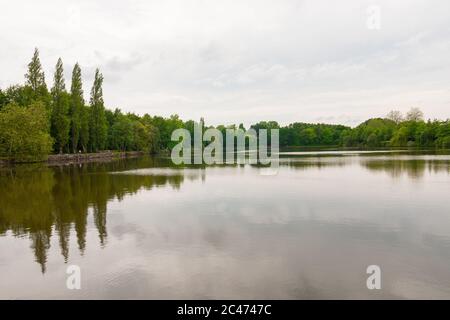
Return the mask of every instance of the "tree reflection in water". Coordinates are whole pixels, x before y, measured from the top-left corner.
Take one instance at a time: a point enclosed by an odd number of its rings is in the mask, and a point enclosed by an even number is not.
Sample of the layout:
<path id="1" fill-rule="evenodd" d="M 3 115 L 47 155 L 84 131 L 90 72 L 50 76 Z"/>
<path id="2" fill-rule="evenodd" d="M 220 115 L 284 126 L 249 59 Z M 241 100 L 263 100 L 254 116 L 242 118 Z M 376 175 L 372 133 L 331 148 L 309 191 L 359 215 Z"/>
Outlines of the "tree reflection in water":
<path id="1" fill-rule="evenodd" d="M 170 175 L 164 174 L 160 175 L 112 174 L 110 172 L 118 172 L 126 170 L 168 165 L 168 161 L 144 157 L 106 163 L 85 164 L 80 166 L 75 165 L 56 167 L 47 167 L 43 165 L 26 165 L 0 169 L 0 236 L 9 231 L 16 237 L 29 237 L 31 241 L 31 247 L 34 252 L 36 262 L 40 264 L 43 274 L 46 270 L 47 255 L 50 248 L 50 240 L 53 234 L 57 235 L 62 256 L 68 262 L 70 233 L 73 227 L 76 233 L 78 248 L 82 256 L 86 246 L 86 231 L 89 212 L 92 213 L 95 226 L 98 232 L 99 241 L 101 246 L 105 246 L 107 239 L 107 203 L 114 199 L 121 201 L 127 194 L 134 194 L 143 189 L 149 190 L 156 186 L 168 185 L 177 190 L 185 178 L 182 172 Z"/>
<path id="2" fill-rule="evenodd" d="M 132 159 L 120 160 L 107 163 L 97 163 L 51 167 L 40 165 L 28 165 L 0 168 L 0 236 L 9 232 L 16 237 L 29 237 L 36 261 L 40 264 L 43 274 L 46 270 L 47 257 L 53 234 L 58 238 L 60 250 L 65 262 L 69 259 L 69 243 L 71 232 L 75 232 L 79 251 L 82 256 L 86 248 L 86 239 L 88 218 L 91 214 L 98 234 L 100 246 L 106 246 L 108 237 L 107 226 L 107 214 L 108 202 L 116 199 L 121 202 L 125 196 L 135 194 L 142 189 L 149 190 L 158 186 L 167 186 L 177 191 L 185 180 L 205 180 L 205 170 L 196 170 L 204 166 L 191 166 L 189 170 L 178 170 L 182 167 L 173 168 L 170 159 L 143 157 Z M 280 158 L 280 166 L 290 170 L 319 170 L 331 168 L 341 168 L 347 166 L 359 166 L 373 173 L 388 173 L 393 179 L 403 176 L 417 180 L 422 178 L 425 172 L 450 172 L 449 160 L 448 156 L 430 158 L 417 156 L 412 157 L 400 155 L 396 156 L 317 156 L 308 156 Z"/>

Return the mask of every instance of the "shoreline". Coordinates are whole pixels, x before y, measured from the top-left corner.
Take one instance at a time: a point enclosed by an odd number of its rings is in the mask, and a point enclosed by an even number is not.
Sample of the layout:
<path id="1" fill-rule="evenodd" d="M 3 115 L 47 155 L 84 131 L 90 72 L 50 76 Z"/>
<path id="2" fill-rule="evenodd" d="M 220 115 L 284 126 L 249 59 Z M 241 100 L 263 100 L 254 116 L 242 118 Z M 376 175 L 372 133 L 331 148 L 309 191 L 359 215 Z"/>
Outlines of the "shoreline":
<path id="1" fill-rule="evenodd" d="M 79 164 L 86 163 L 103 162 L 118 159 L 139 157 L 147 153 L 140 151 L 102 151 L 104 152 L 90 153 L 68 154 L 50 154 L 46 160 L 31 162 L 16 162 L 4 159 L 0 159 L 0 166 L 4 166 L 22 164 L 26 164 L 41 163 L 49 165 L 62 165 Z"/>
<path id="2" fill-rule="evenodd" d="M 90 153 L 68 154 L 50 154 L 46 160 L 25 162 L 16 162 L 9 160 L 0 158 L 0 167 L 28 164 L 35 164 L 39 163 L 52 166 L 78 164 L 101 162 L 106 162 L 118 159 L 133 158 L 143 156 L 149 153 L 141 151 L 102 151 L 104 152 Z M 314 154 L 317 152 L 325 153 L 342 152 L 356 152 L 360 151 L 365 152 L 436 152 L 448 152 L 450 149 L 424 148 L 402 148 L 398 147 L 392 148 L 354 148 L 332 147 L 288 147 L 282 149 L 279 153 L 280 155 L 300 153 L 303 154 Z M 166 152 L 162 151 L 154 155 L 166 155 Z"/>
<path id="3" fill-rule="evenodd" d="M 85 163 L 102 162 L 108 161 L 116 159 L 127 158 L 131 158 L 141 156 L 145 154 L 145 152 L 139 151 L 126 151 L 122 152 L 118 151 L 103 151 L 105 152 L 90 153 L 68 154 L 55 154 L 49 155 L 47 160 L 45 162 L 50 165 L 65 165 Z"/>

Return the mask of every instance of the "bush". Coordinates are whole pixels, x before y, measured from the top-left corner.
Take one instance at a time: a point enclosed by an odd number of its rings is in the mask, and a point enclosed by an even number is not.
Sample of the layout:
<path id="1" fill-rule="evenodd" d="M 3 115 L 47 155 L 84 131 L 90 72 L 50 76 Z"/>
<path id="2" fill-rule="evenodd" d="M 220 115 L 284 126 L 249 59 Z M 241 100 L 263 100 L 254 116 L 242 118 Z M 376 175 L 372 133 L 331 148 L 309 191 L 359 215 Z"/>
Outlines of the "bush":
<path id="1" fill-rule="evenodd" d="M 0 156 L 16 162 L 26 162 L 41 161 L 46 159 L 52 148 L 53 141 L 49 133 L 49 128 L 47 112 L 44 105 L 38 101 L 26 107 L 19 106 L 16 104 L 7 104 L 0 112 Z"/>
<path id="2" fill-rule="evenodd" d="M 437 146 L 446 149 L 450 149 L 450 137 L 443 137 L 439 139 L 438 138 Z"/>

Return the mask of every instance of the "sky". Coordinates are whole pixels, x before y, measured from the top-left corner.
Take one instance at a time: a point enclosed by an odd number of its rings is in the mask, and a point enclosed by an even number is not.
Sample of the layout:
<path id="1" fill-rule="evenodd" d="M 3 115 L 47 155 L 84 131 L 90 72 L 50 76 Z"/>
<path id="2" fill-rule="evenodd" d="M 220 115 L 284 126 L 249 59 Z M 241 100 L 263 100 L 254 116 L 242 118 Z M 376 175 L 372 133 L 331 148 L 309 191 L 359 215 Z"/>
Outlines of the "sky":
<path id="1" fill-rule="evenodd" d="M 283 125 L 294 122 L 317 122 L 356 125 L 370 117 L 382 117 L 393 109 L 405 112 L 412 107 L 422 108 L 426 118 L 450 119 L 450 0 L 411 0 L 279 1 L 172 0 L 156 1 L 42 1 L 0 0 L 0 88 L 23 82 L 26 68 L 35 47 L 39 48 L 48 86 L 52 86 L 54 67 L 59 56 L 63 59 L 65 69 L 66 85 L 70 89 L 71 70 L 77 61 L 81 65 L 86 100 L 92 85 L 95 68 L 99 67 L 105 78 L 103 91 L 106 106 L 140 114 L 168 116 L 177 113 L 183 120 L 204 118 L 208 124 L 249 124 L 265 120 L 274 120 Z"/>

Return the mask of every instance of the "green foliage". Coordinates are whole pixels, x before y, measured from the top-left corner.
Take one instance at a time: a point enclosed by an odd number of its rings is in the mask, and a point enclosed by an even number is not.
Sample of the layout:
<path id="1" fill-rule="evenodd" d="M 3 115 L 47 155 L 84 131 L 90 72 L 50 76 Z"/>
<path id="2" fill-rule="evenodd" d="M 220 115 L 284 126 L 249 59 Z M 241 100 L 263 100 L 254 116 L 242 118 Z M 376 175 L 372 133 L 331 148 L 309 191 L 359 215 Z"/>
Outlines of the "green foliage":
<path id="1" fill-rule="evenodd" d="M 85 105 L 82 84 L 81 69 L 77 62 L 73 68 L 70 94 L 66 91 L 63 74 L 63 65 L 60 58 L 57 63 L 51 95 L 48 91 L 39 57 L 39 51 L 36 49 L 27 71 L 25 85 L 14 85 L 0 91 L 0 156 L 19 161 L 30 161 L 44 159 L 50 151 L 54 141 L 56 151 L 86 152 L 90 151 L 94 152 L 107 148 L 112 150 L 131 151 L 135 150 L 153 153 L 170 150 L 177 142 L 171 141 L 172 132 L 179 128 L 186 128 L 194 138 L 194 120 L 182 121 L 176 113 L 168 118 L 147 115 L 141 116 L 131 113 L 124 114 L 118 108 L 113 111 L 105 109 L 102 89 L 103 75 L 96 69 L 94 82 L 91 90 L 89 107 Z M 404 117 L 399 111 L 392 111 L 384 118 L 370 119 L 353 128 L 341 125 L 300 123 L 296 122 L 282 127 L 275 121 L 262 121 L 250 126 L 258 132 L 261 129 L 280 129 L 280 146 L 332 146 L 377 148 L 394 146 L 450 148 L 450 122 L 437 120 L 424 122 L 422 111 L 413 107 Z M 223 133 L 225 146 L 227 128 L 236 129 L 235 125 L 220 125 L 215 127 Z M 200 121 L 204 133 L 206 127 L 202 117 Z M 241 123 L 238 128 L 245 129 Z"/>
<path id="2" fill-rule="evenodd" d="M 7 97 L 5 93 L 0 89 L 0 111 L 7 103 Z"/>
<path id="3" fill-rule="evenodd" d="M 393 120 L 388 119 L 374 118 L 366 121 L 355 128 L 351 130 L 345 130 L 342 135 L 341 140 L 343 146 L 348 147 L 378 147 L 387 146 L 397 125 Z"/>
<path id="4" fill-rule="evenodd" d="M 126 116 L 119 112 L 121 111 L 116 110 L 116 114 L 117 113 L 112 121 L 110 128 L 109 137 L 109 147 L 112 149 L 125 151 L 131 149 L 132 139 L 132 121 Z"/>
<path id="5" fill-rule="evenodd" d="M 27 83 L 32 89 L 35 93 L 36 92 L 42 87 L 46 88 L 45 77 L 40 61 L 39 56 L 39 51 L 36 47 L 31 61 L 28 65 L 28 72 L 25 76 Z"/>
<path id="6" fill-rule="evenodd" d="M 160 136 L 160 132 L 159 128 L 155 126 L 152 122 L 152 119 L 150 115 L 146 114 L 140 120 L 142 124 L 146 127 L 148 135 L 149 143 L 147 147 L 148 147 L 148 151 L 151 153 L 156 153 L 161 150 Z"/>
<path id="7" fill-rule="evenodd" d="M 89 125 L 90 129 L 89 140 L 90 146 L 90 150 L 94 152 L 101 150 L 106 146 L 107 138 L 107 124 L 105 114 L 105 110 L 103 98 L 102 83 L 103 85 L 103 77 L 101 73 L 96 68 L 94 82 L 91 91 L 90 104 L 91 108 Z"/>
<path id="8" fill-rule="evenodd" d="M 339 146 L 342 133 L 346 130 L 351 128 L 340 125 L 318 124 L 298 123 L 294 123 L 280 128 L 280 146 L 334 146 Z"/>
<path id="9" fill-rule="evenodd" d="M 159 149 L 163 150 L 167 150 L 172 148 L 177 143 L 172 141 L 171 140 L 171 135 L 174 130 L 178 128 L 184 128 L 184 124 L 177 114 L 171 115 L 168 119 L 158 116 L 153 117 L 148 117 L 146 121 L 150 125 L 158 129 L 159 132 L 158 137 L 159 145 Z"/>
<path id="10" fill-rule="evenodd" d="M 30 104 L 34 101 L 33 95 L 34 97 L 34 95 L 30 86 L 15 85 L 8 87 L 4 93 L 4 105 L 8 104 L 9 103 L 14 103 L 21 106 L 26 106 Z"/>
<path id="11" fill-rule="evenodd" d="M 391 111 L 388 115 L 388 119 L 371 119 L 363 123 L 357 127 L 343 132 L 341 141 L 343 146 L 350 147 L 425 147 L 448 148 L 448 138 L 450 135 L 449 121 L 423 121 L 423 115 L 422 111 L 416 108 L 412 108 L 404 118 L 398 111 Z"/>
<path id="12" fill-rule="evenodd" d="M 72 74 L 71 90 L 70 99 L 70 108 L 69 112 L 70 116 L 71 140 L 71 146 L 74 153 L 78 152 L 79 141 L 80 139 L 80 134 L 82 123 L 82 116 L 84 104 L 83 91 L 82 86 L 82 82 L 81 69 L 78 63 L 76 63 L 73 69 Z"/>
<path id="13" fill-rule="evenodd" d="M 260 129 L 278 129 L 280 128 L 279 124 L 275 121 L 262 121 L 250 126 L 253 128 L 258 131 Z"/>
<path id="14" fill-rule="evenodd" d="M 39 56 L 39 51 L 36 47 L 31 61 L 28 65 L 28 71 L 25 75 L 26 81 L 26 87 L 29 87 L 31 91 L 27 94 L 27 98 L 33 100 L 39 100 L 45 103 L 45 104 L 48 109 L 50 102 L 50 98 L 45 81 L 45 75 L 42 69 Z"/>
<path id="15" fill-rule="evenodd" d="M 23 107 L 16 104 L 7 104 L 0 112 L 0 156 L 5 157 L 11 160 L 19 162 L 36 161 L 45 159 L 51 150 L 53 141 L 48 132 L 48 127 L 46 110 L 42 103 L 36 102 L 27 107 Z"/>
<path id="16" fill-rule="evenodd" d="M 54 137 L 57 149 L 61 154 L 68 141 L 70 126 L 69 111 L 70 97 L 65 89 L 65 85 L 62 60 L 59 58 L 56 66 L 56 70 L 54 76 L 54 85 L 51 90 L 52 100 L 51 129 L 52 136 Z"/>
<path id="17" fill-rule="evenodd" d="M 106 112 L 106 116 L 109 125 L 108 140 L 109 149 L 127 151 L 134 150 L 150 152 L 154 152 L 158 151 L 155 139 L 156 139 L 156 131 L 151 122 L 151 118 L 147 115 L 141 118 L 139 116 L 130 113 L 125 115 L 117 108 L 114 113 L 108 110 Z"/>
<path id="18" fill-rule="evenodd" d="M 450 148 L 450 120 L 447 120 L 447 121 L 439 123 L 436 128 L 436 138 L 437 136 L 436 142 L 436 146 L 442 148 Z"/>
<path id="19" fill-rule="evenodd" d="M 143 117 L 133 114 L 123 114 L 117 109 L 114 113 L 105 110 L 102 91 L 103 77 L 99 70 L 96 70 L 94 83 L 92 87 L 89 107 L 84 104 L 81 71 L 80 65 L 75 64 L 72 74 L 70 95 L 66 91 L 63 73 L 63 65 L 60 58 L 57 63 L 51 95 L 48 91 L 39 57 L 39 51 L 36 49 L 28 66 L 28 71 L 26 75 L 26 84 L 12 86 L 5 90 L 0 90 L 0 110 L 4 110 L 9 103 L 15 107 L 22 107 L 22 111 L 27 110 L 35 105 L 45 106 L 45 110 L 41 110 L 43 116 L 45 127 L 41 128 L 46 136 L 52 136 L 55 143 L 55 150 L 60 152 L 69 151 L 69 140 L 71 152 L 78 152 L 81 148 L 83 152 L 100 150 L 106 148 L 117 150 L 139 150 L 149 152 L 157 152 L 162 149 L 167 149 L 171 147 L 170 135 L 173 130 L 184 125 L 177 115 L 167 119 L 159 117 L 154 119 L 147 114 Z M 2 156 L 19 159 L 22 151 L 25 147 L 18 144 L 16 153 L 14 146 L 4 147 Z M 17 134 L 7 135 L 7 126 L 3 126 L 1 140 L 15 143 L 19 140 L 12 140 Z M 28 159 L 39 159 L 40 155 L 33 151 Z M 5 121 L 12 121 L 11 110 L 8 109 L 8 117 L 4 117 Z M 49 149 L 42 148 L 48 155 Z M 161 124 L 160 128 L 154 125 L 156 123 Z M 34 145 L 30 141 L 26 145 Z"/>
<path id="20" fill-rule="evenodd" d="M 91 116 L 90 115 L 90 109 L 92 109 L 88 106 L 83 105 L 81 106 L 80 115 L 80 137 L 79 141 L 83 152 L 87 152 L 88 151 L 89 141 L 89 125 Z"/>

